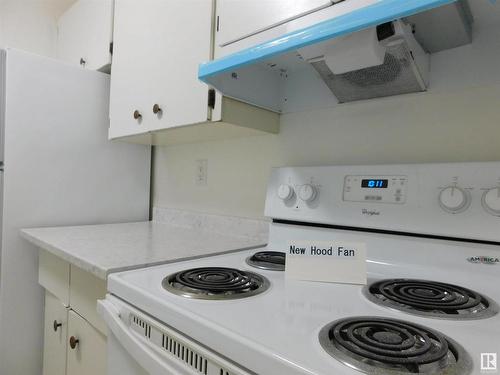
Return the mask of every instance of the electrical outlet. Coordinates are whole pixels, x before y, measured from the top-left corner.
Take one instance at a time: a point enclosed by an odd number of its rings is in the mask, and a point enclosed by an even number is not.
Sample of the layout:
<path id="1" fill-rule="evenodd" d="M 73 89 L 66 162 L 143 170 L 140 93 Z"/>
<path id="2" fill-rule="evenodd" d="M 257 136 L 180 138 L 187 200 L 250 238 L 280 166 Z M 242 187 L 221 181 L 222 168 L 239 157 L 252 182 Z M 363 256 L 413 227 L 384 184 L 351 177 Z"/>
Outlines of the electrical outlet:
<path id="1" fill-rule="evenodd" d="M 206 159 L 198 159 L 200 160 L 196 160 L 196 165 L 195 184 L 198 186 L 207 186 L 208 182 L 208 160 Z"/>

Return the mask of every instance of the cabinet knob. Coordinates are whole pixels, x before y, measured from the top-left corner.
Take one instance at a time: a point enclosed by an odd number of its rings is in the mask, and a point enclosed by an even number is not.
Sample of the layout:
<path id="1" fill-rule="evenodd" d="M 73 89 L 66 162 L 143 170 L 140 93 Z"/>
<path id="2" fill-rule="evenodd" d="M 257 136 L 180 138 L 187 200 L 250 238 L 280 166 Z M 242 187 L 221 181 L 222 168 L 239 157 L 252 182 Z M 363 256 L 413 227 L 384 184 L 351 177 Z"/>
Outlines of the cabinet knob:
<path id="1" fill-rule="evenodd" d="M 71 336 L 69 340 L 69 344 L 71 349 L 75 349 L 78 343 L 79 343 L 79 338 L 78 340 L 75 336 Z"/>
<path id="2" fill-rule="evenodd" d="M 58 328 L 62 326 L 62 323 L 57 322 L 57 320 L 54 320 L 53 324 L 53 328 L 56 333 L 58 329 Z"/>
<path id="3" fill-rule="evenodd" d="M 84 67 L 86 65 L 86 61 L 83 57 L 81 58 L 80 59 L 80 65 Z"/>
<path id="4" fill-rule="evenodd" d="M 135 120 L 138 120 L 142 118 L 142 114 L 137 110 L 136 109 L 133 113 L 133 116 Z"/>
<path id="5" fill-rule="evenodd" d="M 154 114 L 158 114 L 158 113 L 162 112 L 162 111 L 161 107 L 157 104 L 154 104 L 153 108 L 153 112 Z"/>

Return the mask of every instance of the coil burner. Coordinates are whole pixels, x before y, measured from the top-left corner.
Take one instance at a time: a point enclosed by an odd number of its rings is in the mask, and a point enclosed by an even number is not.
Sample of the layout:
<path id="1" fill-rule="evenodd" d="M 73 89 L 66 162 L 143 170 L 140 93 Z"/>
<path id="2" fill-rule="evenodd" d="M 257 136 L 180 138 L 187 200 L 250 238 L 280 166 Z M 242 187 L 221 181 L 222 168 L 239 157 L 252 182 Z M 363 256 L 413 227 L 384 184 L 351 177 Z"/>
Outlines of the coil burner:
<path id="1" fill-rule="evenodd" d="M 270 284 L 268 280 L 264 277 L 255 273 L 231 268 L 215 267 L 205 267 L 186 270 L 172 274 L 164 278 L 161 285 L 168 291 L 184 297 L 191 298 L 213 300 L 226 300 L 243 298 L 253 296 L 267 290 Z"/>
<path id="2" fill-rule="evenodd" d="M 384 374 L 388 375 L 413 374 L 443 375 L 448 374 L 462 375 L 470 373 L 472 365 L 471 360 L 462 347 L 452 340 L 438 332 L 415 324 L 399 320 L 376 317 L 356 317 L 338 320 L 324 327 L 319 334 L 319 339 L 323 348 L 333 357 L 350 367 L 367 374 Z"/>
<path id="3" fill-rule="evenodd" d="M 284 271 L 285 269 L 286 254 L 284 252 L 268 251 L 262 251 L 258 252 L 246 259 L 247 264 L 253 267 L 266 270 Z"/>
<path id="4" fill-rule="evenodd" d="M 374 282 L 363 290 L 368 299 L 377 304 L 409 313 L 428 317 L 461 320 L 486 318 L 496 314 L 498 310 L 495 304 L 477 292 L 455 285 L 423 280 L 407 279 L 390 279 Z"/>

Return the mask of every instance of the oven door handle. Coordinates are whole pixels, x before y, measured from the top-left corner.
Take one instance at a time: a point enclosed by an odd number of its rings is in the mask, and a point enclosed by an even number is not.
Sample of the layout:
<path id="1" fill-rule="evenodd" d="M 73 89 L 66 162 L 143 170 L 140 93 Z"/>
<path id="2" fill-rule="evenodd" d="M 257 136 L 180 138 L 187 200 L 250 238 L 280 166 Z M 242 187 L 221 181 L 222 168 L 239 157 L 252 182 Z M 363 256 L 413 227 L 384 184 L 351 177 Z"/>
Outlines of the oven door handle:
<path id="1" fill-rule="evenodd" d="M 150 375 L 193 375 L 194 373 L 188 369 L 178 366 L 175 362 L 171 364 L 166 363 L 166 359 L 145 343 L 133 334 L 120 318 L 120 313 L 113 303 L 107 300 L 99 300 L 97 303 L 97 309 L 103 319 L 104 319 L 109 330 L 132 358 Z"/>

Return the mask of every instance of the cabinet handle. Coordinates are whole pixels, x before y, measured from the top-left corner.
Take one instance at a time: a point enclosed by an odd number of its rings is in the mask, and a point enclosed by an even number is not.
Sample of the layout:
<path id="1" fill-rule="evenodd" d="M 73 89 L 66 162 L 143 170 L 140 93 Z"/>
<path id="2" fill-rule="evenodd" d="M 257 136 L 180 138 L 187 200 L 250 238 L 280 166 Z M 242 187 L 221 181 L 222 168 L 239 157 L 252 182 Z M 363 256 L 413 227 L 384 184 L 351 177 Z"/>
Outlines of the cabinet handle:
<path id="1" fill-rule="evenodd" d="M 133 116 L 135 120 L 138 120 L 142 118 L 142 114 L 137 110 L 136 109 L 133 113 Z"/>
<path id="2" fill-rule="evenodd" d="M 86 64 L 86 60 L 82 57 L 80 60 L 80 64 L 83 68 Z"/>
<path id="3" fill-rule="evenodd" d="M 157 104 L 154 104 L 153 108 L 153 112 L 154 114 L 158 114 L 159 112 L 163 112 L 162 111 L 161 107 Z"/>
<path id="4" fill-rule="evenodd" d="M 58 328 L 62 326 L 62 323 L 58 323 L 57 320 L 54 320 L 53 325 L 54 332 L 57 332 Z"/>
<path id="5" fill-rule="evenodd" d="M 69 342 L 70 347 L 71 349 L 75 349 L 78 343 L 79 343 L 79 338 L 78 340 L 75 336 L 71 336 Z"/>

